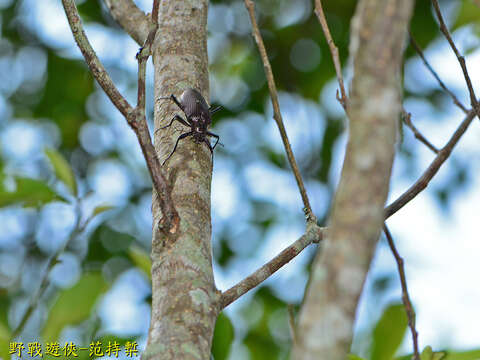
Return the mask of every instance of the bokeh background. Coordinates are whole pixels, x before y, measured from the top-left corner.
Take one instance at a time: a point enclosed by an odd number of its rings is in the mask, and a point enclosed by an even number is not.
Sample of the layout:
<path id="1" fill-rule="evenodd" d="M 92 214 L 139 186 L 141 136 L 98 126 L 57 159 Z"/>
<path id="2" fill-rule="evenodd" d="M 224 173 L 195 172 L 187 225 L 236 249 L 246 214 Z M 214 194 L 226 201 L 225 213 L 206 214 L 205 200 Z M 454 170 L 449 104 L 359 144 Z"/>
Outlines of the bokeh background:
<path id="1" fill-rule="evenodd" d="M 92 79 L 73 40 L 59 0 L 0 0 L 0 345 L 0 357 L 8 358 L 8 340 L 38 290 L 48 259 L 71 240 L 48 276 L 48 284 L 19 338 L 23 341 L 72 341 L 85 347 L 93 340 L 137 341 L 144 349 L 150 314 L 149 254 L 151 238 L 151 183 L 134 133 Z M 211 1 L 208 20 L 211 103 L 225 107 L 214 118 L 213 131 L 219 134 L 225 147 L 216 148 L 212 188 L 213 254 L 216 286 L 223 291 L 256 269 L 300 236 L 304 230 L 302 204 L 274 122 L 261 62 L 250 32 L 250 23 L 242 0 Z M 409 289 L 416 311 L 420 345 L 457 352 L 480 349 L 480 282 L 478 214 L 480 195 L 480 127 L 476 120 L 426 191 L 387 221 L 405 260 Z M 339 176 L 347 137 L 345 113 L 335 98 L 337 84 L 330 54 L 310 0 L 257 0 L 259 22 L 276 78 L 285 125 L 306 184 L 314 212 L 324 226 Z M 217 323 L 213 352 L 216 359 L 287 359 L 291 342 L 287 308 L 299 309 L 316 247 L 310 247 L 261 286 L 227 308 Z M 400 355 L 411 353 L 411 340 L 401 308 L 401 292 L 395 263 L 382 237 L 360 303 L 352 352 L 366 358 L 382 358 L 377 348 L 392 337 Z M 404 106 L 423 135 L 440 148 L 464 118 L 409 46 L 406 50 L 404 73 Z M 122 93 L 133 103 L 136 95 L 136 53 L 140 47 L 115 23 L 100 0 L 77 1 L 88 37 Z M 429 1 L 417 1 L 411 25 L 412 33 L 443 80 L 464 104 L 468 105 L 468 94 L 458 62 L 438 30 Z M 458 47 L 465 55 L 475 89 L 480 80 L 480 3 L 475 0 L 455 0 L 439 2 Z M 422 172 L 435 156 L 405 128 L 399 139 L 389 200 L 395 200 Z M 343 62 L 347 84 L 352 75 L 348 68 L 349 26 L 356 0 L 325 1 L 324 10 Z M 72 185 L 55 170 L 44 149 L 52 149 L 63 155 L 74 173 L 78 196 L 72 196 Z M 147 90 L 149 121 L 152 125 L 153 73 L 149 63 Z M 150 11 L 151 0 L 134 1 L 146 12 Z"/>

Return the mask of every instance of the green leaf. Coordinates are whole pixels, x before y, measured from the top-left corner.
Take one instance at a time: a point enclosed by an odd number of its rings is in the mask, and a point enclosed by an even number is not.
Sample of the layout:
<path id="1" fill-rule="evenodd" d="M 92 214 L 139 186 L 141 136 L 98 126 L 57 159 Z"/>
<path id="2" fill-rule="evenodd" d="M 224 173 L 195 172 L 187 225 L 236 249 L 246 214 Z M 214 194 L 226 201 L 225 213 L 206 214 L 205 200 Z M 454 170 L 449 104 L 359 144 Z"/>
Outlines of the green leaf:
<path id="1" fill-rule="evenodd" d="M 102 213 L 112 209 L 114 208 L 114 206 L 103 204 L 105 205 L 100 205 L 94 208 L 94 209 L 91 216 L 92 218 Z"/>
<path id="2" fill-rule="evenodd" d="M 480 349 L 474 349 L 476 350 L 463 351 L 453 352 L 455 351 L 440 352 L 434 354 L 443 354 L 444 357 L 438 358 L 432 358 L 432 360 L 480 360 Z"/>
<path id="3" fill-rule="evenodd" d="M 10 331 L 7 325 L 2 322 L 0 322 L 0 359 L 8 359 L 12 356 L 9 353 L 8 348 L 9 350 Z"/>
<path id="4" fill-rule="evenodd" d="M 54 169 L 56 175 L 58 179 L 64 183 L 75 197 L 77 194 L 77 185 L 74 174 L 72 169 L 64 157 L 57 151 L 53 149 L 45 149 L 45 153 L 49 159 Z"/>
<path id="5" fill-rule="evenodd" d="M 151 279 L 151 262 L 149 254 L 139 247 L 133 246 L 128 250 L 128 254 L 132 262 L 139 268 Z"/>
<path id="6" fill-rule="evenodd" d="M 72 288 L 64 290 L 59 296 L 52 308 L 49 314 L 43 333 L 43 340 L 46 342 L 58 341 L 60 333 L 65 326 L 71 324 L 77 324 L 88 318 L 97 300 L 107 289 L 107 284 L 100 273 L 85 273 L 77 283 Z"/>
<path id="7" fill-rule="evenodd" d="M 373 338 L 371 350 L 371 360 L 391 360 L 401 343 L 404 337 L 408 322 L 405 310 L 402 304 L 392 304 L 385 310 L 373 331 Z"/>
<path id="8" fill-rule="evenodd" d="M 457 17 L 454 26 L 453 24 L 453 29 L 456 29 L 467 24 L 472 24 L 477 25 L 480 18 L 480 8 L 471 0 L 464 0 L 459 2 L 460 4 Z"/>
<path id="9" fill-rule="evenodd" d="M 25 206 L 38 206 L 60 199 L 57 195 L 47 184 L 42 181 L 34 179 L 21 177 L 14 177 L 15 188 L 12 192 L 5 188 L 4 183 L 0 181 L 0 207 L 16 204 L 21 204 Z"/>
<path id="10" fill-rule="evenodd" d="M 218 317 L 216 323 L 214 333 L 212 348 L 212 354 L 215 360 L 222 360 L 227 359 L 231 348 L 232 343 L 234 339 L 234 328 L 232 324 L 230 319 L 222 312 Z"/>
<path id="11" fill-rule="evenodd" d="M 347 356 L 347 360 L 365 360 L 365 359 L 358 356 L 354 354 L 348 354 Z"/>

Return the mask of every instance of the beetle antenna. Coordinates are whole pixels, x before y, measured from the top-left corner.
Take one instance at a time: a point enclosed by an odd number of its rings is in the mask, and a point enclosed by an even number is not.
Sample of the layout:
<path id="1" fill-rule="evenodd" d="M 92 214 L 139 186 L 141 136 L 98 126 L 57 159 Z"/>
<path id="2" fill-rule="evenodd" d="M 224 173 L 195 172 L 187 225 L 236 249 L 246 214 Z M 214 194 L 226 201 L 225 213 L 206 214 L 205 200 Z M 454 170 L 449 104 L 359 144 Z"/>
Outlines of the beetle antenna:
<path id="1" fill-rule="evenodd" d="M 218 106 L 218 107 L 212 109 L 212 106 L 209 110 L 211 115 L 212 115 L 219 111 L 223 109 L 223 107 L 222 106 Z"/>

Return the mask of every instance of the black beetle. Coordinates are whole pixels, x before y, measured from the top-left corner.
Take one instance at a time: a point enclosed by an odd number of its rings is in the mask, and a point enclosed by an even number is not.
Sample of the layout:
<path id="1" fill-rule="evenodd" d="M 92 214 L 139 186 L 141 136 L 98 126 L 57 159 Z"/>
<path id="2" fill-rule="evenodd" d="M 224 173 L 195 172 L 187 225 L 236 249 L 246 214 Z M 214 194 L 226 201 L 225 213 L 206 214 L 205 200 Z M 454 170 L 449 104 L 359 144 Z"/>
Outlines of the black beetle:
<path id="1" fill-rule="evenodd" d="M 190 127 L 190 131 L 179 136 L 176 142 L 173 150 L 170 154 L 164 161 L 161 166 L 172 156 L 175 151 L 180 140 L 189 136 L 193 136 L 195 143 L 206 143 L 213 157 L 213 151 L 219 142 L 219 136 L 209 131 L 208 132 L 208 126 L 212 123 L 211 116 L 222 108 L 221 107 L 211 108 L 207 103 L 199 91 L 192 88 L 187 88 L 181 95 L 178 100 L 173 94 L 168 97 L 161 97 L 158 99 L 170 99 L 182 110 L 186 117 L 186 120 L 176 114 L 172 119 L 169 124 L 159 129 L 164 129 L 172 125 L 175 120 L 188 127 Z M 207 137 L 208 136 L 215 137 L 216 141 L 213 147 Z"/>

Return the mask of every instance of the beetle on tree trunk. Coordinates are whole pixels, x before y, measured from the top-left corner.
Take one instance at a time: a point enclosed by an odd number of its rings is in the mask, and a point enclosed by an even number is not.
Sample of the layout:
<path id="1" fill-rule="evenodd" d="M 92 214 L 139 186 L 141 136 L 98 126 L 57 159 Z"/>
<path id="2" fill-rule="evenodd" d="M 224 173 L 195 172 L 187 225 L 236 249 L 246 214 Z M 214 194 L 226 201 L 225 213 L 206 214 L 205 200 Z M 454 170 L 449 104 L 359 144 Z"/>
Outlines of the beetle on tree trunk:
<path id="1" fill-rule="evenodd" d="M 192 88 L 187 88 L 181 95 L 178 100 L 173 94 L 168 97 L 161 97 L 158 99 L 167 99 L 171 100 L 182 110 L 186 117 L 186 120 L 177 114 L 171 120 L 169 124 L 159 129 L 164 129 L 172 125 L 175 120 L 188 127 L 190 127 L 190 131 L 179 136 L 176 142 L 173 150 L 167 158 L 163 161 L 162 166 L 172 156 L 176 149 L 180 140 L 191 135 L 196 143 L 206 143 L 213 157 L 213 151 L 219 142 L 219 136 L 209 131 L 208 132 L 208 126 L 212 123 L 211 116 L 222 108 L 221 107 L 211 108 L 207 103 L 199 91 Z M 210 136 L 216 138 L 216 141 L 213 147 L 207 137 Z"/>

